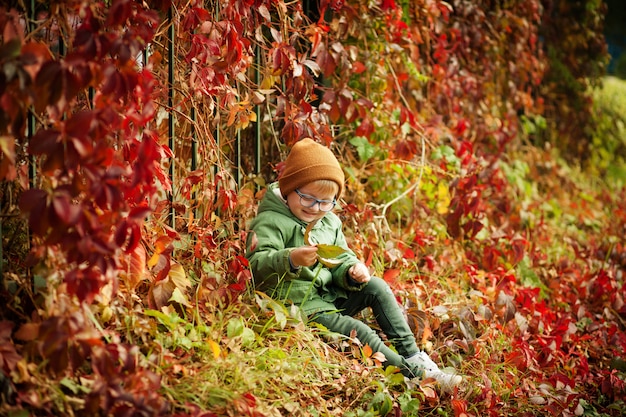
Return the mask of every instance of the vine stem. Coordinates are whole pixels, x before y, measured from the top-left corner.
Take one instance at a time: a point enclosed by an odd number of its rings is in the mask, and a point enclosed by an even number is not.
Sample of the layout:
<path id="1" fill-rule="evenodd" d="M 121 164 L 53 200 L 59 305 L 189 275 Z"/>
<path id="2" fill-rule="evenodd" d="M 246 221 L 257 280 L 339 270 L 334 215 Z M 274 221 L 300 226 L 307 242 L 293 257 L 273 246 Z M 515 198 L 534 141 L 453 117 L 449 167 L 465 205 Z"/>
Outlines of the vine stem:
<path id="1" fill-rule="evenodd" d="M 387 221 L 386 214 L 389 208 L 420 186 L 423 175 L 425 163 L 425 159 L 426 139 L 423 133 L 416 128 L 412 127 L 420 137 L 421 145 L 421 160 L 419 174 L 417 181 L 412 184 L 403 192 L 388 202 L 383 205 L 377 205 L 371 204 L 377 209 L 382 209 L 380 215 L 373 217 L 382 222 L 386 232 L 390 232 L 391 230 Z M 393 76 L 397 89 L 397 91 L 404 105 L 408 108 L 410 108 L 408 102 L 404 96 L 397 77 L 390 62 L 387 60 L 387 64 L 389 69 Z"/>

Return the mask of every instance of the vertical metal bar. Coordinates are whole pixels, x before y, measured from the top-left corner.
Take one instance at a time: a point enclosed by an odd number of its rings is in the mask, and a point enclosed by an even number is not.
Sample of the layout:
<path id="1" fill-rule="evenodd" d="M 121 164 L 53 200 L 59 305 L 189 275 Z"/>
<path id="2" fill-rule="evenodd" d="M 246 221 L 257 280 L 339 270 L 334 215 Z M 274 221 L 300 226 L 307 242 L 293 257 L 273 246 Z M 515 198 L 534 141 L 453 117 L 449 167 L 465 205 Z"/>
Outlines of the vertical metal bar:
<path id="1" fill-rule="evenodd" d="M 0 285 L 4 285 L 4 272 L 3 265 L 4 267 L 3 248 L 3 236 L 2 227 L 3 221 L 0 221 Z"/>
<path id="2" fill-rule="evenodd" d="M 35 116 L 32 108 L 28 110 L 27 121 L 27 135 L 29 144 L 34 135 L 35 125 Z M 36 171 L 36 162 L 33 155 L 30 155 L 29 160 L 29 165 L 28 169 L 29 175 L 29 184 L 31 189 L 34 188 L 35 183 Z M 29 18 L 29 22 L 28 27 L 31 34 L 36 30 L 35 23 L 36 16 L 35 11 L 35 0 L 31 0 L 30 3 Z"/>
<path id="3" fill-rule="evenodd" d="M 216 179 L 219 172 L 219 166 L 221 155 L 220 156 L 221 141 L 220 124 L 218 123 L 215 128 L 214 138 L 215 142 L 216 156 L 215 154 L 216 161 L 214 165 L 214 179 Z M 214 1 L 212 6 L 214 9 L 214 18 L 216 22 L 220 20 L 220 6 L 219 1 Z M 216 181 L 215 186 L 215 196 L 216 202 L 218 197 L 218 185 Z M 215 111 L 218 112 L 217 108 Z"/>
<path id="4" fill-rule="evenodd" d="M 191 146 L 191 169 L 192 171 L 197 169 L 198 160 L 197 151 L 198 146 L 197 141 L 196 118 L 196 111 L 195 106 L 192 101 L 191 114 L 191 119 L 192 123 L 191 128 L 192 141 Z"/>
<path id="5" fill-rule="evenodd" d="M 196 117 L 197 119 L 195 105 L 192 99 L 191 104 L 191 140 L 192 138 L 191 147 L 191 170 L 194 171 L 197 169 L 198 163 L 198 154 L 197 156 L 198 148 L 197 140 Z M 192 194 L 191 198 L 193 202 L 193 216 L 195 220 L 197 216 L 198 205 L 196 201 L 196 191 L 194 190 Z"/>
<path id="6" fill-rule="evenodd" d="M 27 131 L 26 133 L 29 145 L 35 133 L 36 121 L 34 110 L 31 106 L 28 111 L 27 118 Z M 35 186 L 36 174 L 36 161 L 34 155 L 29 155 L 28 160 L 29 189 L 33 189 Z M 36 19 L 36 15 L 35 0 L 31 0 L 28 12 L 28 26 L 29 33 L 33 33 L 36 29 L 35 23 Z M 31 269 L 27 268 L 30 280 L 31 289 L 35 294 L 35 279 Z M 29 226 L 27 226 L 27 240 L 30 251 L 31 245 L 31 231 Z M 0 256 L 0 265 L 4 264 L 3 252 Z M 0 266 L 0 277 L 3 277 L 3 270 Z M 3 238 L 0 232 L 0 239 Z M 0 246 L 2 246 L 0 240 Z"/>
<path id="7" fill-rule="evenodd" d="M 237 131 L 235 142 L 235 161 L 236 165 L 235 174 L 235 182 L 239 190 L 241 183 L 241 127 Z"/>
<path id="8" fill-rule="evenodd" d="M 29 155 L 29 166 L 28 168 L 30 189 L 34 188 L 35 184 L 36 172 L 36 163 L 34 155 Z M 33 109 L 29 109 L 28 113 L 27 124 L 27 132 L 28 142 L 30 143 L 35 131 L 35 116 L 33 113 Z"/>
<path id="9" fill-rule="evenodd" d="M 256 118 L 255 133 L 255 146 L 254 150 L 255 160 L 255 174 L 258 175 L 261 173 L 261 111 L 261 105 L 257 104 L 255 107 Z M 261 80 L 260 67 L 260 48 L 258 44 L 255 49 L 255 81 L 257 89 L 259 88 Z M 258 181 L 257 186 L 258 188 Z"/>
<path id="10" fill-rule="evenodd" d="M 215 142 L 216 154 L 215 156 L 217 161 L 216 162 L 214 166 L 214 177 L 215 175 L 216 177 L 219 172 L 220 146 L 221 148 L 221 136 L 219 124 L 216 124 L 215 132 L 214 136 Z"/>
<path id="11" fill-rule="evenodd" d="M 170 181 L 172 188 L 169 196 L 170 210 L 170 225 L 175 228 L 174 192 L 174 177 L 175 149 L 174 113 L 173 109 L 174 105 L 174 59 L 175 55 L 174 50 L 174 39 L 175 33 L 173 13 L 174 7 L 172 4 L 168 12 L 169 29 L 168 30 L 168 49 L 168 108 L 169 112 L 168 117 L 168 144 L 172 153 L 172 156 L 170 160 L 169 173 Z"/>

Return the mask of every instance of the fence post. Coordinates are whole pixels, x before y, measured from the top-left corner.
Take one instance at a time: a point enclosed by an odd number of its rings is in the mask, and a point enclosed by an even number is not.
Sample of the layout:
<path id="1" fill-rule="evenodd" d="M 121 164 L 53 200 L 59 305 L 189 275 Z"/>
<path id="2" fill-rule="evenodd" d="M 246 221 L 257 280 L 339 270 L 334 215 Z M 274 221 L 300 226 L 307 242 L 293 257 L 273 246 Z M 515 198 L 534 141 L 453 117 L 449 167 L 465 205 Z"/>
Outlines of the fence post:
<path id="1" fill-rule="evenodd" d="M 174 42 L 175 36 L 174 18 L 173 15 L 174 5 L 171 5 L 168 11 L 168 20 L 169 22 L 168 37 L 168 107 L 169 111 L 168 116 L 168 145 L 172 154 L 170 160 L 169 173 L 170 183 L 172 188 L 168 197 L 170 205 L 170 226 L 175 229 L 174 191 L 175 172 L 174 168 L 175 160 L 175 140 L 174 106 L 174 70 L 175 64 L 174 60 L 175 54 L 175 46 Z"/>
<path id="2" fill-rule="evenodd" d="M 254 163 L 255 169 L 255 175 L 259 175 L 261 172 L 261 114 L 261 105 L 257 104 L 255 107 L 256 118 L 255 131 L 255 144 L 254 153 L 255 159 Z M 255 80 L 256 86 L 258 89 L 261 81 L 260 70 L 260 48 L 258 43 L 255 48 Z M 259 185 L 257 180 L 256 190 L 258 191 Z"/>

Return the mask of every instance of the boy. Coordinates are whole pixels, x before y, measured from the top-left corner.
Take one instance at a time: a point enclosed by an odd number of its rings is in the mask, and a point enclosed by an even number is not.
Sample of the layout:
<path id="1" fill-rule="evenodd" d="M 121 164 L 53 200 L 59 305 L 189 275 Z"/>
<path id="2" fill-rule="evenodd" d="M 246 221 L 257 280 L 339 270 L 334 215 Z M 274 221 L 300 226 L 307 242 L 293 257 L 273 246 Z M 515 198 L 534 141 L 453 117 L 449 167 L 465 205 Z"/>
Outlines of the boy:
<path id="1" fill-rule="evenodd" d="M 330 268 L 318 261 L 316 244 L 329 244 L 348 249 L 340 219 L 332 212 L 344 188 L 344 174 L 336 158 L 327 147 L 307 138 L 296 143 L 286 159 L 284 169 L 277 183 L 270 184 L 259 206 L 257 217 L 252 221 L 246 256 L 249 260 L 257 289 L 280 301 L 289 301 L 300 307 L 310 320 L 321 324 L 329 330 L 347 336 L 355 329 L 359 340 L 385 356 L 387 365 L 395 365 L 408 378 L 421 377 L 434 378 L 447 393 L 462 381 L 461 376 L 443 373 L 426 353 L 418 349 L 414 337 L 390 288 L 384 280 L 370 276 L 368 269 L 350 250 L 338 256 L 339 265 Z M 398 353 L 387 346 L 373 329 L 353 316 L 367 307 L 371 307 L 377 323 L 394 346 Z M 309 244 L 305 243 L 304 234 L 310 222 L 316 222 L 309 234 Z"/>

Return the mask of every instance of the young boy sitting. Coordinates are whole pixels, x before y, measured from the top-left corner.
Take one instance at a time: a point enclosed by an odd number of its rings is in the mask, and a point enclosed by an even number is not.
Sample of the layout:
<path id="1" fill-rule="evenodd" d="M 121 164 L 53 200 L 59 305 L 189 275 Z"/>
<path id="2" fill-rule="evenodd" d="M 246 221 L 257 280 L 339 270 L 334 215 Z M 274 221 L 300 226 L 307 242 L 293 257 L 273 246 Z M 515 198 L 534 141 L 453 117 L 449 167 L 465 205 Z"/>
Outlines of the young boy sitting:
<path id="1" fill-rule="evenodd" d="M 388 284 L 380 278 L 371 276 L 367 268 L 350 249 L 338 256 L 339 265 L 328 267 L 318 260 L 318 244 L 329 244 L 348 249 L 341 221 L 333 212 L 344 186 L 344 174 L 337 159 L 329 148 L 307 138 L 299 141 L 293 146 L 285 162 L 284 169 L 277 183 L 270 184 L 259 206 L 256 218 L 252 221 L 246 256 L 249 260 L 256 288 L 281 301 L 289 301 L 300 307 L 310 320 L 321 324 L 331 331 L 348 337 L 354 329 L 359 340 L 385 356 L 387 365 L 395 365 L 408 378 L 434 378 L 443 390 L 449 392 L 462 381 L 461 376 L 442 372 L 426 353 L 418 349 L 414 336 Z M 378 324 L 396 350 L 389 348 L 372 328 L 352 316 L 367 307 L 371 308 Z M 305 230 L 311 222 L 315 223 L 308 236 L 310 245 L 305 242 Z"/>

